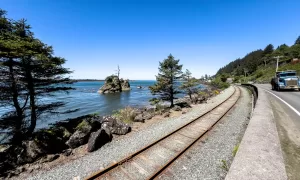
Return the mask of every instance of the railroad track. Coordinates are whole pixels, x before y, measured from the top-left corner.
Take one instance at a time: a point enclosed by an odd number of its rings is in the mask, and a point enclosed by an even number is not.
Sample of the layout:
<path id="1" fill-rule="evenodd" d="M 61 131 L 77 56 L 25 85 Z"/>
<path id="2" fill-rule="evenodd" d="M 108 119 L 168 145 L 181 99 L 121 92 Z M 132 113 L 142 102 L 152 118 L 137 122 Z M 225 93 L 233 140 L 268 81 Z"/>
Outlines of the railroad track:
<path id="1" fill-rule="evenodd" d="M 206 134 L 210 131 L 215 124 L 236 104 L 240 96 L 240 91 L 239 87 L 235 87 L 234 93 L 230 97 L 209 111 L 187 124 L 149 145 L 130 155 L 119 162 L 117 162 L 108 167 L 97 172 L 89 177 L 85 178 L 88 180 L 99 179 L 115 180 L 122 179 L 126 179 L 130 180 L 135 179 L 155 179 L 162 173 L 177 159 L 183 154 Z"/>

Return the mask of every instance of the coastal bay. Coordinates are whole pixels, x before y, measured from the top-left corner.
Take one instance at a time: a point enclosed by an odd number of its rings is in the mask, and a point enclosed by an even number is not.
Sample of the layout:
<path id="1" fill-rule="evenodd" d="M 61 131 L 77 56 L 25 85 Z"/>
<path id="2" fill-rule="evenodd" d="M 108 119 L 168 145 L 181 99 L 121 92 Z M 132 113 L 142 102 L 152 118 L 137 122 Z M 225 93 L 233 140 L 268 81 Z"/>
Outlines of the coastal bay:
<path id="1" fill-rule="evenodd" d="M 104 81 L 79 81 L 71 85 L 76 90 L 72 90 L 67 93 L 60 93 L 58 92 L 54 94 L 56 96 L 50 96 L 38 100 L 43 102 L 62 101 L 66 102 L 65 106 L 61 107 L 56 111 L 61 112 L 76 109 L 78 109 L 78 111 L 70 113 L 60 113 L 51 115 L 47 114 L 43 115 L 40 121 L 37 121 L 37 129 L 44 128 L 53 123 L 70 118 L 74 118 L 85 115 L 90 114 L 96 113 L 100 115 L 108 115 L 113 113 L 113 111 L 123 108 L 127 106 L 137 107 L 146 106 L 150 104 L 149 99 L 153 98 L 148 88 L 150 86 L 154 84 L 156 80 L 134 80 L 130 81 L 131 91 L 125 91 L 121 93 L 107 94 L 101 94 L 97 93 L 98 89 L 104 84 Z M 9 109 L 1 107 L 0 110 L 0 115 L 4 114 Z M 138 86 L 142 86 L 142 89 L 137 88 Z"/>

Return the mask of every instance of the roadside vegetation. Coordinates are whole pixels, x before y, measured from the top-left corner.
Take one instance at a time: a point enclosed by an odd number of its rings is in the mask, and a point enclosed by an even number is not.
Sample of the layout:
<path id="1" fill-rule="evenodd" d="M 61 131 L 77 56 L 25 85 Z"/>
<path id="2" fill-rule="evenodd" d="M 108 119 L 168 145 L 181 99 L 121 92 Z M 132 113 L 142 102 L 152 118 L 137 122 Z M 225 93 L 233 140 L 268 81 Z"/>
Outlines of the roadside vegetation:
<path id="1" fill-rule="evenodd" d="M 230 76 L 225 76 L 223 73 L 223 75 L 215 77 L 211 82 L 210 85 L 218 89 L 224 90 L 225 89 L 229 87 L 229 83 L 227 82 L 225 81 L 227 81 L 227 77 L 228 77 Z"/>
<path id="2" fill-rule="evenodd" d="M 271 79 L 275 75 L 276 63 L 276 59 L 275 57 L 279 56 L 279 66 L 278 71 L 289 70 L 296 70 L 299 76 L 300 74 L 300 35 L 296 40 L 294 44 L 290 46 L 283 44 L 274 49 L 274 46 L 271 44 L 267 45 L 263 50 L 261 49 L 256 50 L 249 53 L 243 58 L 239 58 L 231 62 L 225 66 L 219 69 L 215 76 L 225 76 L 234 78 L 234 82 L 243 82 L 254 81 L 258 83 L 269 83 Z"/>

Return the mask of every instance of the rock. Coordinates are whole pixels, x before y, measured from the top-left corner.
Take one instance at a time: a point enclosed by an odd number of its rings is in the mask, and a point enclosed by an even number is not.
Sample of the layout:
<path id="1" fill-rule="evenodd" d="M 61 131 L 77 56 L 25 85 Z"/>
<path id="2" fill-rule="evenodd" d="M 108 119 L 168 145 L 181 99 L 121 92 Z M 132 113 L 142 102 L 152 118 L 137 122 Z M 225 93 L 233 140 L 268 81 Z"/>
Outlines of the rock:
<path id="1" fill-rule="evenodd" d="M 67 148 L 67 147 L 65 143 L 69 138 L 71 135 L 71 134 L 66 128 L 62 127 L 57 127 L 53 128 L 47 129 L 42 129 L 36 132 L 35 131 L 34 138 L 39 145 L 45 150 L 45 153 L 52 154 L 58 153 Z"/>
<path id="2" fill-rule="evenodd" d="M 147 120 L 151 119 L 154 115 L 153 113 L 145 112 L 143 114 L 143 119 Z"/>
<path id="3" fill-rule="evenodd" d="M 172 110 L 177 111 L 181 111 L 182 110 L 180 106 L 176 105 L 172 108 Z"/>
<path id="4" fill-rule="evenodd" d="M 18 174 L 25 171 L 26 170 L 25 167 L 22 166 L 17 168 Z"/>
<path id="5" fill-rule="evenodd" d="M 148 106 L 147 108 L 146 106 L 146 111 L 149 113 L 155 113 L 156 109 L 156 107 L 154 106 Z"/>
<path id="6" fill-rule="evenodd" d="M 182 114 L 186 114 L 187 112 L 186 111 L 182 111 Z"/>
<path id="7" fill-rule="evenodd" d="M 111 93 L 122 92 L 122 88 L 121 83 L 118 77 L 114 75 L 110 76 L 108 76 L 105 81 L 105 83 L 98 91 L 98 93 Z"/>
<path id="8" fill-rule="evenodd" d="M 139 114 L 134 118 L 134 122 L 143 122 L 144 124 L 144 121 L 143 114 Z"/>
<path id="9" fill-rule="evenodd" d="M 72 149 L 67 149 L 65 150 L 64 150 L 62 154 L 66 156 L 68 156 L 72 154 Z"/>
<path id="10" fill-rule="evenodd" d="M 90 137 L 88 141 L 87 151 L 90 152 L 94 151 L 101 147 L 108 142 L 110 142 L 112 139 L 112 135 L 109 129 L 110 128 L 104 127 L 100 129 L 96 132 L 93 132 Z"/>
<path id="11" fill-rule="evenodd" d="M 88 141 L 89 135 L 89 133 L 80 131 L 81 130 L 79 130 L 75 131 L 75 132 L 66 143 L 69 147 L 75 149 L 73 148 L 79 147 L 79 146 L 84 144 Z"/>
<path id="12" fill-rule="evenodd" d="M 191 97 L 192 97 L 192 101 L 195 103 L 196 103 L 199 97 L 199 94 L 192 94 Z"/>
<path id="13" fill-rule="evenodd" d="M 129 81 L 128 79 L 125 80 L 121 79 L 120 82 L 121 80 L 122 91 L 126 91 L 130 90 L 130 86 Z"/>
<path id="14" fill-rule="evenodd" d="M 39 162 L 40 163 L 50 162 L 55 160 L 56 159 L 60 157 L 60 155 L 56 154 L 50 154 L 42 158 Z"/>
<path id="15" fill-rule="evenodd" d="M 161 116 L 165 117 L 169 117 L 170 116 L 170 112 L 166 112 Z"/>
<path id="16" fill-rule="evenodd" d="M 131 131 L 131 127 L 129 125 L 122 122 L 118 120 L 111 116 L 104 116 L 103 118 L 103 122 L 101 126 L 101 128 L 106 128 L 107 126 L 110 130 L 112 134 L 122 135 L 126 134 Z"/>
<path id="17" fill-rule="evenodd" d="M 12 145 L 7 145 L 9 144 L 5 145 L 7 144 L 1 144 L 0 147 L 0 155 L 2 153 L 6 153 L 9 149 L 10 147 L 11 149 Z"/>
<path id="18" fill-rule="evenodd" d="M 38 158 L 45 154 L 45 153 L 44 149 L 33 140 L 29 141 L 26 141 L 22 142 L 23 151 L 19 154 L 17 156 L 17 163 L 20 164 L 30 163 L 34 161 Z"/>
<path id="19" fill-rule="evenodd" d="M 191 106 L 189 102 L 179 102 L 181 103 L 177 103 L 176 102 L 175 107 L 176 105 L 182 108 L 191 108 Z"/>
<path id="20" fill-rule="evenodd" d="M 66 143 L 70 148 L 75 148 L 86 143 L 87 143 L 88 139 L 92 129 L 92 126 L 85 120 L 83 120 L 76 128 L 77 130 L 75 132 L 69 139 Z"/>
<path id="21" fill-rule="evenodd" d="M 202 98 L 198 98 L 198 102 L 201 103 L 206 103 L 207 102 L 207 98 L 205 97 L 200 97 Z"/>

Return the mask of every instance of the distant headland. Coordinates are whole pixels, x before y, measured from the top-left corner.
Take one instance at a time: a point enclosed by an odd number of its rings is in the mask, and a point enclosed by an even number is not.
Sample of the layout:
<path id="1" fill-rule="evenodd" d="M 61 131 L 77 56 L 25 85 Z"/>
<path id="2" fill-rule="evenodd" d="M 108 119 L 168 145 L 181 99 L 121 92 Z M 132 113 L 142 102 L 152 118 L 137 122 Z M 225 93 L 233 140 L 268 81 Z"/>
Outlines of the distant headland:
<path id="1" fill-rule="evenodd" d="M 71 79 L 74 81 L 104 81 L 106 80 L 100 79 Z"/>

